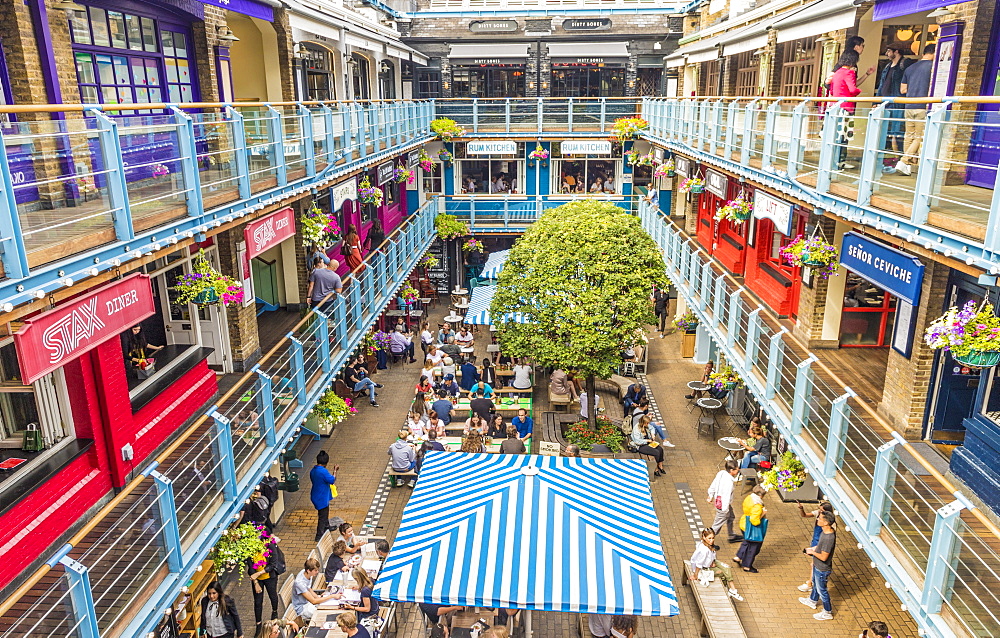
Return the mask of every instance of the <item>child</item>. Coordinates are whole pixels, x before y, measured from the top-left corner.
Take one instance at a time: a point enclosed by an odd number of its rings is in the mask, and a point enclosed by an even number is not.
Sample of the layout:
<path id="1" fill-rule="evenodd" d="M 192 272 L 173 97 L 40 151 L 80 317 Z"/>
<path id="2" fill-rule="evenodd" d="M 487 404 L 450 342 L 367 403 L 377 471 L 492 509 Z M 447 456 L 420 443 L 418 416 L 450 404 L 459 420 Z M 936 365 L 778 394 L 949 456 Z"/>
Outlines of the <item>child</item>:
<path id="1" fill-rule="evenodd" d="M 697 579 L 702 569 L 711 570 L 720 577 L 723 583 L 728 589 L 728 594 L 735 599 L 742 601 L 742 597 L 733 585 L 733 576 L 729 566 L 716 561 L 716 552 L 718 548 L 714 545 L 715 533 L 711 528 L 706 528 L 701 533 L 701 538 L 690 560 L 694 573 L 693 578 Z"/>

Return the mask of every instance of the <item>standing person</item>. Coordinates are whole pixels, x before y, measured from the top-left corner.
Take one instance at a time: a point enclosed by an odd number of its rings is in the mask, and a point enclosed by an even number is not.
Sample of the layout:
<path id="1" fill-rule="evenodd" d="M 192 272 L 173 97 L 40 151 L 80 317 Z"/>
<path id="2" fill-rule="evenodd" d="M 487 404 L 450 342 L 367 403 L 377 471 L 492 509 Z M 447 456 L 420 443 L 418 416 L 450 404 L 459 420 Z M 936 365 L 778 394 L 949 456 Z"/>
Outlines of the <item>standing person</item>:
<path id="1" fill-rule="evenodd" d="M 614 616 L 613 615 L 603 614 L 588 613 L 588 627 L 592 638 L 610 638 Z"/>
<path id="2" fill-rule="evenodd" d="M 917 163 L 924 132 L 925 119 L 928 112 L 928 103 L 907 103 L 904 115 L 905 123 L 904 154 L 896 166 L 896 171 L 905 175 L 912 175 L 911 164 Z M 924 49 L 921 59 L 908 66 L 903 73 L 900 85 L 900 93 L 909 99 L 930 96 L 931 78 L 936 48 L 936 44 L 927 44 Z"/>
<path id="3" fill-rule="evenodd" d="M 218 581 L 214 581 L 206 589 L 206 594 L 201 601 L 201 618 L 199 628 L 201 633 L 211 638 L 243 638 L 243 633 L 239 616 L 233 599 L 225 593 Z"/>
<path id="4" fill-rule="evenodd" d="M 378 249 L 385 240 L 386 236 L 381 223 L 378 219 L 375 219 L 367 235 L 366 240 L 367 248 L 368 252 Z"/>
<path id="5" fill-rule="evenodd" d="M 741 542 L 742 537 L 734 534 L 733 525 L 735 517 L 732 507 L 732 503 L 734 483 L 739 473 L 739 468 L 736 462 L 732 460 L 727 460 L 723 469 L 718 472 L 708 490 L 708 502 L 713 504 L 715 508 L 715 515 L 711 528 L 718 535 L 725 523 L 727 530 L 729 543 Z"/>
<path id="6" fill-rule="evenodd" d="M 340 264 L 335 260 L 330 260 L 324 269 L 321 262 L 314 261 L 315 266 L 309 277 L 309 285 L 307 291 L 307 297 L 313 307 L 317 307 L 326 296 L 334 292 L 340 294 L 343 288 L 342 280 L 336 271 Z"/>
<path id="7" fill-rule="evenodd" d="M 701 537 L 690 559 L 691 566 L 694 571 L 692 581 L 697 579 L 701 570 L 710 570 L 720 577 L 730 596 L 737 600 L 743 600 L 734 585 L 734 581 L 730 566 L 717 562 L 716 553 L 719 548 L 714 544 L 715 533 L 710 527 L 702 530 Z"/>
<path id="8" fill-rule="evenodd" d="M 813 558 L 813 588 L 808 598 L 800 597 L 799 602 L 813 609 L 817 609 L 817 603 L 822 600 L 823 610 L 813 615 L 815 620 L 828 620 L 833 619 L 831 599 L 827 588 L 827 583 L 832 571 L 834 553 L 836 545 L 836 533 L 833 528 L 834 518 L 833 513 L 821 512 L 817 520 L 823 529 L 815 546 L 805 549 L 805 553 Z"/>
<path id="9" fill-rule="evenodd" d="M 307 260 L 307 269 L 312 270 L 316 265 L 316 259 L 319 258 L 324 266 L 330 262 L 330 258 L 322 247 L 318 245 L 313 245 Z"/>
<path id="10" fill-rule="evenodd" d="M 333 474 L 325 468 L 329 462 L 329 454 L 323 449 L 317 454 L 316 463 L 309 474 L 312 485 L 310 495 L 311 501 L 317 511 L 318 518 L 315 538 L 316 542 L 320 541 L 324 533 L 329 529 L 329 507 L 333 497 L 333 491 L 336 480 L 336 474 L 339 470 L 339 466 L 334 466 Z"/>
<path id="11" fill-rule="evenodd" d="M 471 390 L 477 383 L 480 379 L 480 375 L 477 368 L 471 359 L 460 365 L 461 379 L 459 383 L 462 389 Z"/>
<path id="12" fill-rule="evenodd" d="M 266 591 L 271 605 L 271 619 L 278 619 L 278 577 L 285 572 L 285 560 L 282 552 L 278 545 L 279 539 L 274 536 L 267 536 L 265 546 L 270 555 L 261 554 L 251 559 L 247 559 L 246 564 L 248 574 L 251 579 L 256 629 L 255 636 L 260 634 L 263 618 L 263 600 Z"/>
<path id="13" fill-rule="evenodd" d="M 147 378 L 154 368 L 153 364 L 154 360 L 150 356 L 165 347 L 149 344 L 145 336 L 142 332 L 142 326 L 138 324 L 133 326 L 128 334 L 127 343 L 127 357 L 138 375 L 145 371 Z"/>
<path id="14" fill-rule="evenodd" d="M 661 476 L 665 474 L 665 470 L 663 464 L 664 456 L 663 447 L 656 443 L 653 437 L 650 425 L 650 419 L 649 415 L 643 415 L 640 420 L 637 427 L 632 428 L 631 439 L 633 448 L 640 454 L 652 456 L 656 462 L 656 468 L 654 471 L 654 476 Z"/>
<path id="15" fill-rule="evenodd" d="M 349 270 L 353 271 L 359 268 L 362 264 L 362 247 L 359 234 L 355 225 L 350 223 L 347 228 L 347 232 L 342 242 L 341 248 L 341 252 L 345 259 Z"/>
<path id="16" fill-rule="evenodd" d="M 806 518 L 813 517 L 816 519 L 814 524 L 812 537 L 809 546 L 812 547 L 816 545 L 822 532 L 822 528 L 819 523 L 819 513 L 826 512 L 833 514 L 834 509 L 831 503 L 827 502 L 822 502 L 816 510 L 806 512 L 801 502 L 797 504 L 801 517 Z M 811 590 L 812 586 L 811 569 L 810 572 L 810 578 L 805 582 L 798 586 L 799 591 L 807 593 Z"/>
<path id="17" fill-rule="evenodd" d="M 886 124 L 886 135 L 883 145 L 883 164 L 882 171 L 886 173 L 896 172 L 894 166 L 905 149 L 904 144 L 904 124 L 903 119 L 904 105 L 891 103 L 885 106 Z M 898 43 L 892 43 L 886 47 L 885 53 L 889 61 L 880 75 L 875 94 L 884 97 L 898 97 L 902 95 L 900 87 L 904 71 L 911 61 L 905 57 L 905 45 Z"/>
<path id="18" fill-rule="evenodd" d="M 665 329 L 668 313 L 669 296 L 667 290 L 656 289 L 652 296 L 654 307 L 655 315 L 659 321 L 659 326 L 660 338 L 664 338 Z"/>
<path id="19" fill-rule="evenodd" d="M 736 554 L 734 561 L 741 564 L 744 572 L 759 573 L 753 565 L 762 545 L 767 528 L 766 514 L 767 510 L 763 505 L 763 497 L 767 492 L 762 486 L 758 485 L 753 488 L 752 493 L 745 498 L 742 505 L 742 515 L 738 524 L 744 535 L 742 543 Z"/>
<path id="20" fill-rule="evenodd" d="M 425 360 L 429 349 L 434 340 L 434 334 L 431 332 L 429 323 L 424 322 L 422 326 L 422 330 L 420 334 L 420 341 Z"/>
<path id="21" fill-rule="evenodd" d="M 585 420 L 589 418 L 590 403 L 593 402 L 595 411 L 600 412 L 600 396 L 595 393 L 591 395 L 585 392 L 579 394 L 580 412 L 581 417 Z"/>
<path id="22" fill-rule="evenodd" d="M 496 387 L 497 381 L 496 371 L 491 360 L 487 357 L 482 360 L 482 367 L 479 374 L 480 381 L 485 385 Z"/>
<path id="23" fill-rule="evenodd" d="M 860 94 L 861 90 L 857 85 L 857 68 L 859 56 L 857 52 L 852 49 L 842 53 L 834 69 L 830 84 L 830 96 L 838 98 L 853 98 Z M 854 135 L 854 116 L 857 105 L 853 102 L 841 102 L 840 106 L 846 114 L 838 125 L 838 156 L 838 162 L 837 166 L 839 170 L 856 169 L 856 165 L 847 161 L 847 148 Z"/>

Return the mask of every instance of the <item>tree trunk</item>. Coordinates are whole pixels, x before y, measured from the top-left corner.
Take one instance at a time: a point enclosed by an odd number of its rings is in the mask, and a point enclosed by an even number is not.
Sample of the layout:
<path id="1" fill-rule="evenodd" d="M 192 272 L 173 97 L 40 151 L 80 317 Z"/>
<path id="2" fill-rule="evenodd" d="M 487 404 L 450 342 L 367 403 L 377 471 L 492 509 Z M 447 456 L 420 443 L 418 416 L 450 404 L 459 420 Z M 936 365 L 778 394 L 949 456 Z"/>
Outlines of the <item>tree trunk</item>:
<path id="1" fill-rule="evenodd" d="M 586 393 L 588 396 L 588 424 L 590 428 L 596 430 L 597 426 L 596 417 L 597 417 L 596 394 L 596 380 L 593 374 L 587 376 L 586 381 Z"/>

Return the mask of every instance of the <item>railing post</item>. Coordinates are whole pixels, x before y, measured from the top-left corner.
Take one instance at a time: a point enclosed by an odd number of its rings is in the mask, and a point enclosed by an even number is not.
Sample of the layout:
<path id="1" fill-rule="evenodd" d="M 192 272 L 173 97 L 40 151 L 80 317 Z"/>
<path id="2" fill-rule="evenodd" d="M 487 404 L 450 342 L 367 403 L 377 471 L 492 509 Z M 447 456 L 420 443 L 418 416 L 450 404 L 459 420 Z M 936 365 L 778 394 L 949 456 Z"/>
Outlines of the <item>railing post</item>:
<path id="1" fill-rule="evenodd" d="M 910 218 L 912 224 L 926 224 L 931 205 L 931 197 L 935 178 L 938 171 L 937 160 L 940 150 L 945 120 L 949 111 L 946 105 L 934 105 L 926 118 L 925 130 L 919 156 L 912 208 Z"/>
<path id="2" fill-rule="evenodd" d="M 720 320 L 722 315 L 722 306 L 725 293 L 725 273 L 720 273 L 715 281 L 715 287 L 712 310 L 713 319 L 717 324 Z"/>
<path id="3" fill-rule="evenodd" d="M 353 284 L 348 289 L 348 294 L 350 298 L 350 303 L 354 310 L 355 329 L 361 331 L 365 329 L 365 314 L 362 310 L 362 298 L 361 283 L 356 276 Z"/>
<path id="4" fill-rule="evenodd" d="M 834 478 L 842 464 L 845 448 L 847 432 L 849 426 L 848 409 L 848 399 L 857 395 L 851 389 L 845 387 L 845 393 L 833 400 L 830 411 L 830 420 L 826 445 L 823 473 L 828 478 Z"/>
<path id="5" fill-rule="evenodd" d="M 511 102 L 509 98 L 504 100 L 505 130 L 510 131 L 511 129 Z"/>
<path id="6" fill-rule="evenodd" d="M 543 130 L 544 106 L 543 98 L 539 97 L 537 99 L 536 113 L 537 121 L 537 133 L 541 134 Z"/>
<path id="7" fill-rule="evenodd" d="M 794 179 L 797 175 L 803 157 L 802 135 L 807 113 L 806 113 L 809 103 L 806 101 L 802 101 L 793 108 L 791 119 L 791 130 L 789 140 L 789 150 L 786 171 L 789 178 Z"/>
<path id="8" fill-rule="evenodd" d="M 870 203 L 879 163 L 878 158 L 880 146 L 885 138 L 888 122 L 884 119 L 887 102 L 882 102 L 870 109 L 866 125 L 866 130 L 859 177 L 858 192 L 856 200 L 859 205 L 866 206 Z"/>
<path id="9" fill-rule="evenodd" d="M 312 118 L 312 113 L 309 108 L 298 102 L 298 112 L 301 122 L 301 148 L 300 152 L 305 155 L 305 167 L 307 176 L 314 176 L 316 172 L 315 149 L 313 140 L 314 128 Z"/>
<path id="10" fill-rule="evenodd" d="M 182 549 L 172 481 L 166 476 L 154 470 L 150 475 L 154 480 L 157 492 L 156 503 L 161 525 L 161 538 L 166 555 L 168 568 L 171 573 L 179 573 L 182 569 Z"/>
<path id="11" fill-rule="evenodd" d="M 350 159 L 353 152 L 351 148 L 352 140 L 351 132 L 353 129 L 351 121 L 351 115 L 354 108 L 353 102 L 339 107 L 340 110 L 342 129 L 341 137 L 342 141 L 342 149 L 347 159 Z"/>
<path id="12" fill-rule="evenodd" d="M 181 157 L 180 165 L 182 178 L 184 185 L 188 216 L 199 216 L 203 214 L 204 210 L 198 163 L 193 119 L 186 113 L 175 106 L 171 106 L 170 109 L 174 115 L 177 129 L 178 145 Z"/>
<path id="13" fill-rule="evenodd" d="M 875 465 L 873 473 L 873 483 L 868 508 L 866 523 L 866 531 L 871 536 L 877 536 L 887 520 L 892 501 L 899 458 L 895 448 L 903 440 L 894 438 L 880 446 L 877 450 Z"/>
<path id="14" fill-rule="evenodd" d="M 237 497 L 237 478 L 230 425 L 229 420 L 213 408 L 211 415 L 216 435 L 214 439 L 213 452 L 218 461 L 217 466 L 225 500 L 229 502 L 235 501 Z"/>
<path id="15" fill-rule="evenodd" d="M 287 185 L 287 164 L 285 152 L 285 145 L 283 131 L 283 118 L 281 112 L 268 104 L 267 107 L 269 115 L 267 122 L 268 135 L 270 140 L 270 145 L 275 155 L 276 180 L 279 187 Z"/>
<path id="16" fill-rule="evenodd" d="M 332 368 L 331 363 L 331 355 L 329 325 L 329 317 L 314 306 L 312 310 L 313 317 L 313 321 L 317 322 L 316 337 L 319 345 L 319 353 L 321 368 L 324 373 L 330 373 Z M 365 271 L 370 270 L 366 267 Z"/>
<path id="17" fill-rule="evenodd" d="M 811 354 L 807 358 L 796 365 L 796 374 L 790 428 L 790 433 L 794 436 L 800 434 L 806 422 L 813 390 L 813 378 L 812 363 L 818 360 Z"/>
<path id="18" fill-rule="evenodd" d="M 787 329 L 783 328 L 778 332 L 770 337 L 768 363 L 766 373 L 764 395 L 765 400 L 773 400 L 776 395 L 780 378 L 780 372 L 782 367 L 784 352 L 783 335 L 787 333 Z"/>
<path id="19" fill-rule="evenodd" d="M 826 111 L 821 131 L 821 145 L 816 190 L 820 192 L 828 192 L 830 185 L 833 168 L 839 153 L 839 149 L 837 145 L 837 130 L 839 123 L 848 116 L 841 106 L 841 102 L 829 106 Z"/>
<path id="20" fill-rule="evenodd" d="M 709 119 L 709 131 L 708 135 L 709 153 L 715 154 L 717 149 L 721 132 L 722 112 L 721 106 L 723 100 L 717 99 L 711 107 L 711 115 Z"/>
<path id="21" fill-rule="evenodd" d="M 711 262 L 706 260 L 702 265 L 700 278 L 701 296 L 701 300 L 700 307 L 703 312 L 707 311 L 712 281 L 711 278 L 712 271 Z"/>
<path id="22" fill-rule="evenodd" d="M 753 369 L 759 344 L 758 343 L 762 327 L 762 321 L 760 317 L 761 308 L 756 308 L 748 314 L 748 330 L 745 348 L 744 367 L 749 372 Z"/>
<path id="23" fill-rule="evenodd" d="M 68 556 L 63 556 L 58 562 L 63 565 L 68 584 L 70 599 L 70 604 L 76 624 L 76 637 L 81 638 L 100 638 L 100 630 L 97 619 L 96 610 L 87 567 L 81 563 Z"/>
<path id="24" fill-rule="evenodd" d="M 375 289 L 375 285 L 373 272 L 375 262 L 381 259 L 383 254 L 380 249 L 369 256 L 369 267 L 364 269 L 362 276 L 362 286 L 364 290 L 364 314 L 366 318 L 371 316 L 374 311 Z"/>
<path id="25" fill-rule="evenodd" d="M 16 279 L 27 277 L 29 273 L 29 268 L 20 221 L 9 163 L 6 151 L 6 142 L 0 129 L 0 187 L 2 191 L 0 198 L 0 233 L 3 237 L 0 241 L 0 260 L 2 260 L 5 275 L 10 278 Z"/>
<path id="26" fill-rule="evenodd" d="M 729 303 L 729 312 L 727 324 L 727 344 L 731 349 L 735 346 L 738 329 L 738 322 L 741 305 L 740 290 L 736 290 L 730 298 Z"/>
<path id="27" fill-rule="evenodd" d="M 326 153 L 326 161 L 328 166 L 332 165 L 336 163 L 334 154 L 336 145 L 336 138 L 333 131 L 333 111 L 325 104 L 321 105 L 324 122 L 324 129 Z"/>
<path id="28" fill-rule="evenodd" d="M 259 421 L 258 425 L 263 431 L 263 436 L 268 447 L 273 447 L 276 443 L 276 433 L 274 409 L 273 382 L 271 376 L 263 372 L 259 366 L 254 366 L 253 371 L 257 374 L 256 393 L 256 402 Z M 326 349 L 329 353 L 329 345 Z"/>
<path id="29" fill-rule="evenodd" d="M 251 190 L 248 151 L 246 143 L 246 134 L 243 114 L 229 105 L 226 109 L 226 121 L 231 128 L 234 149 L 233 149 L 237 172 L 237 182 L 240 199 L 248 199 L 251 195 Z"/>
<path id="30" fill-rule="evenodd" d="M 472 98 L 472 106 L 473 128 L 472 133 L 479 133 L 479 98 Z"/>
<path id="31" fill-rule="evenodd" d="M 357 111 L 358 126 L 357 130 L 360 135 L 358 142 L 358 149 L 360 158 L 365 159 L 368 154 L 368 139 L 374 131 L 369 131 L 369 107 L 361 106 L 356 106 Z M 374 143 L 373 138 L 373 150 L 378 150 Z"/>
<path id="32" fill-rule="evenodd" d="M 962 547 L 960 539 L 963 524 L 960 517 L 962 510 L 973 506 L 959 493 L 955 493 L 956 500 L 937 509 L 921 597 L 921 605 L 926 612 L 933 614 L 939 613 L 945 600 L 949 599 L 954 584 L 956 564 Z"/>
<path id="33" fill-rule="evenodd" d="M 568 132 L 572 133 L 574 130 L 574 98 L 569 96 L 567 103 L 567 118 Z M 510 130 L 509 128 L 506 130 Z"/>
<path id="34" fill-rule="evenodd" d="M 345 298 L 341 295 L 337 295 L 334 300 L 334 310 L 333 314 L 335 331 L 340 343 L 340 347 L 346 352 L 350 344 L 350 332 L 348 328 L 346 317 Z"/>
<path id="35" fill-rule="evenodd" d="M 307 392 L 305 376 L 303 344 L 290 333 L 287 336 L 290 343 L 290 355 L 291 353 L 290 365 L 292 369 L 292 383 L 299 405 L 305 405 L 307 398 Z"/>
<path id="36" fill-rule="evenodd" d="M 775 139 L 775 130 L 778 117 L 781 107 L 781 100 L 776 100 L 766 109 L 765 122 L 765 128 L 762 152 L 762 167 L 766 170 L 770 167 L 772 171 L 776 159 L 774 151 Z"/>
<path id="37" fill-rule="evenodd" d="M 727 105 L 727 119 L 725 127 L 725 141 L 723 154 L 723 158 L 727 160 L 731 160 L 734 146 L 736 141 L 736 113 L 738 106 L 738 102 L 733 101 Z"/>
<path id="38" fill-rule="evenodd" d="M 98 131 L 98 139 L 104 167 L 108 171 L 104 177 L 108 188 L 109 202 L 114 212 L 113 217 L 116 236 L 118 240 L 129 241 L 135 237 L 127 188 L 124 163 L 118 130 L 118 121 L 108 116 L 97 108 L 89 107 L 85 110 L 92 114 L 101 125 Z"/>
<path id="39" fill-rule="evenodd" d="M 601 132 L 606 132 L 606 101 L 603 97 L 600 100 L 600 114 Z"/>
<path id="40" fill-rule="evenodd" d="M 744 108 L 743 136 L 742 139 L 740 164 L 744 166 L 749 166 L 749 162 L 754 144 L 754 137 L 753 124 L 756 119 L 756 110 L 757 100 L 753 98 Z"/>
<path id="41" fill-rule="evenodd" d="M 984 243 L 985 250 L 995 253 L 1000 252 L 1000 188 L 994 187 L 991 202 L 990 210 L 987 222 Z M 0 157 L 0 159 L 5 162 L 5 158 Z"/>

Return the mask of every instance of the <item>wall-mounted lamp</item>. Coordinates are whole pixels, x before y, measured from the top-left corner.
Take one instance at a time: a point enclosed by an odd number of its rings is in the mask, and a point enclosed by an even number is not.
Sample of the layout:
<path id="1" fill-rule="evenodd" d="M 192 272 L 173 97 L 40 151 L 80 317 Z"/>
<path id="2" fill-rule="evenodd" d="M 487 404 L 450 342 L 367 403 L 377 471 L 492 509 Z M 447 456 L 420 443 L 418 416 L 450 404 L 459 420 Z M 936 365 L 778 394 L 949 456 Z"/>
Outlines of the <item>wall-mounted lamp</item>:
<path id="1" fill-rule="evenodd" d="M 759 57 L 765 54 L 766 52 L 765 48 L 761 48 L 754 51 L 753 54 L 754 57 Z"/>
<path id="2" fill-rule="evenodd" d="M 628 80 L 628 82 L 627 83 L 629 88 L 634 88 L 635 86 L 635 80 Z"/>
<path id="3" fill-rule="evenodd" d="M 815 40 L 815 43 L 821 45 L 832 40 L 833 39 L 825 35 L 823 35 L 821 36 Z"/>
<path id="4" fill-rule="evenodd" d="M 528 87 L 529 89 L 534 90 L 536 85 L 534 81 L 529 81 L 528 83 Z"/>
<path id="5" fill-rule="evenodd" d="M 442 84 L 443 90 L 449 90 L 450 88 L 450 82 L 446 81 L 442 82 Z"/>
<path id="6" fill-rule="evenodd" d="M 390 72 L 391 71 L 391 67 L 388 62 L 387 62 L 383 60 L 380 65 L 380 70 L 382 74 L 386 74 Z"/>
<path id="7" fill-rule="evenodd" d="M 303 59 L 307 57 L 307 53 L 306 48 L 302 43 L 296 43 L 294 47 L 294 57 L 298 59 Z"/>
<path id="8" fill-rule="evenodd" d="M 67 19 L 72 19 L 76 13 L 84 12 L 86 11 L 86 7 L 70 0 L 62 0 L 52 5 L 51 9 L 62 11 L 67 14 Z"/>
<path id="9" fill-rule="evenodd" d="M 662 49 L 662 43 L 658 41 L 653 44 L 653 50 L 657 50 L 658 51 Z"/>
<path id="10" fill-rule="evenodd" d="M 547 81 L 543 81 L 541 84 L 541 86 L 542 90 L 546 90 L 549 88 L 549 84 Z"/>
<path id="11" fill-rule="evenodd" d="M 217 39 L 221 41 L 230 42 L 238 42 L 239 38 L 235 35 L 229 27 L 224 25 L 217 28 Z"/>
<path id="12" fill-rule="evenodd" d="M 940 7 L 927 14 L 927 17 L 938 18 L 951 18 L 957 15 L 955 12 L 951 10 L 949 6 L 943 6 L 945 7 Z"/>

